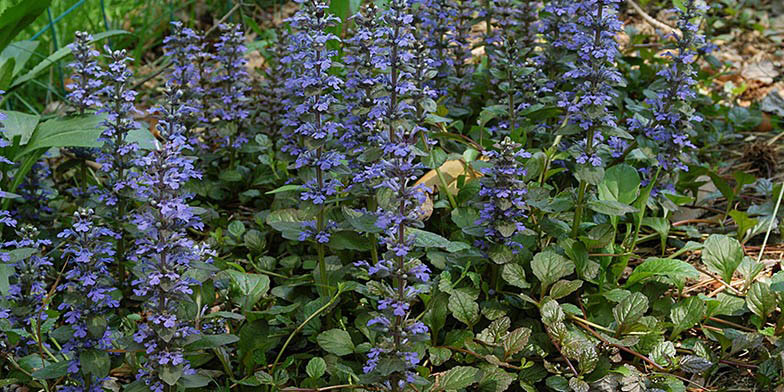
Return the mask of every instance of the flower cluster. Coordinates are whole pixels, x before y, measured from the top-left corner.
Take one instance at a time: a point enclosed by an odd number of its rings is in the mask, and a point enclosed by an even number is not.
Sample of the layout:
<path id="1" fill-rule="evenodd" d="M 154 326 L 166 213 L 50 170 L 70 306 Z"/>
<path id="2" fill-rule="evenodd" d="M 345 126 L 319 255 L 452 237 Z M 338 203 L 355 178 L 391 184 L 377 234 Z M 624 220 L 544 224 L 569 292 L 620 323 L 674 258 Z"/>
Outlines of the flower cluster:
<path id="1" fill-rule="evenodd" d="M 58 238 L 62 239 L 64 244 L 62 255 L 67 265 L 64 282 L 56 288 L 62 295 L 62 301 L 58 307 L 59 311 L 63 312 L 64 321 L 72 330 L 73 338 L 63 343 L 63 351 L 72 358 L 68 370 L 79 383 L 79 386 L 67 386 L 64 390 L 72 392 L 100 390 L 100 384 L 104 381 L 89 374 L 80 374 L 79 356 L 87 350 L 105 350 L 111 348 L 112 340 L 112 332 L 107 326 L 108 318 L 120 304 L 113 296 L 113 282 L 108 266 L 114 259 L 114 241 L 119 236 L 111 230 L 95 223 L 95 215 L 92 209 L 80 208 L 74 213 L 72 225 L 58 234 Z"/>
<path id="2" fill-rule="evenodd" d="M 103 85 L 101 77 L 102 71 L 97 61 L 100 54 L 92 45 L 93 38 L 89 33 L 77 31 L 74 37 L 74 42 L 68 45 L 74 57 L 74 61 L 68 65 L 74 72 L 71 78 L 75 82 L 66 86 L 70 91 L 66 97 L 81 115 L 88 109 L 101 107 L 102 103 L 100 95 L 100 91 Z"/>
<path id="3" fill-rule="evenodd" d="M 366 268 L 369 275 L 377 279 L 368 283 L 369 291 L 378 298 L 376 315 L 368 322 L 369 326 L 381 332 L 375 347 L 369 352 L 364 371 L 380 378 L 382 385 L 393 390 L 404 390 L 408 384 L 418 383 L 418 377 L 411 371 L 421 360 L 413 345 L 429 338 L 428 327 L 411 316 L 412 307 L 430 279 L 428 267 L 415 257 L 415 238 L 409 229 L 421 225 L 422 205 L 426 199 L 425 187 L 411 185 L 422 173 L 422 165 L 416 161 L 420 153 L 416 145 L 422 135 L 422 124 L 416 124 L 417 111 L 425 108 L 418 100 L 430 95 L 429 90 L 417 91 L 417 86 L 422 86 L 430 72 L 425 66 L 427 61 L 415 58 L 417 53 L 427 53 L 425 47 L 415 48 L 412 30 L 414 26 L 408 0 L 393 0 L 380 16 L 383 26 L 378 34 L 384 42 L 384 65 L 381 83 L 384 93 L 377 100 L 384 115 L 381 125 L 381 138 L 383 156 L 379 162 L 367 166 L 363 179 L 380 179 L 377 187 L 390 194 L 389 202 L 379 207 L 377 225 L 385 231 L 381 241 L 387 249 L 380 260 L 371 264 L 363 260 L 354 264 Z M 382 368 L 378 366 L 382 360 L 393 364 Z"/>
<path id="4" fill-rule="evenodd" d="M 17 232 L 18 239 L 3 243 L 3 248 L 10 249 L 9 253 L 4 253 L 0 261 L 13 264 L 14 272 L 10 275 L 7 295 L 0 299 L 0 320 L 5 320 L 9 325 L 3 326 L 3 330 L 9 331 L 13 328 L 18 329 L 32 331 L 33 323 L 40 323 L 47 320 L 48 316 L 46 312 L 48 305 L 43 302 L 47 294 L 47 277 L 53 264 L 48 256 L 43 253 L 53 243 L 49 240 L 39 238 L 39 230 L 31 225 L 25 224 L 20 226 Z M 23 340 L 26 344 L 19 345 L 17 354 L 26 354 L 27 348 L 36 342 Z M 12 262 L 9 254 L 15 251 L 19 260 Z M 11 222 L 3 221 L 7 224 Z"/>
<path id="5" fill-rule="evenodd" d="M 225 130 L 227 134 L 220 138 L 223 146 L 234 149 L 238 149 L 248 141 L 248 137 L 242 130 L 242 125 L 249 115 L 247 104 L 248 100 L 247 93 L 250 89 L 249 78 L 246 68 L 247 60 L 244 56 L 246 49 L 244 45 L 244 35 L 239 25 L 231 24 L 222 24 L 218 26 L 221 33 L 218 40 L 214 45 L 216 66 L 215 74 L 211 81 L 213 88 L 210 94 L 214 97 L 213 116 L 228 124 Z"/>
<path id="6" fill-rule="evenodd" d="M 137 165 L 146 169 L 137 179 L 137 196 L 148 205 L 136 211 L 132 221 L 142 235 L 137 239 L 131 260 L 136 261 L 134 287 L 134 295 L 145 298 L 144 309 L 148 314 L 147 321 L 139 326 L 133 337 L 135 342 L 142 345 L 147 355 L 147 361 L 139 371 L 138 377 L 155 392 L 162 391 L 170 378 L 161 378 L 161 372 L 194 373 L 184 356 L 182 347 L 187 337 L 199 333 L 191 321 L 180 316 L 183 311 L 183 303 L 189 301 L 193 291 L 190 286 L 200 283 L 184 274 L 193 263 L 203 259 L 203 254 L 193 240 L 187 236 L 187 229 L 201 229 L 204 225 L 187 202 L 189 196 L 183 190 L 184 183 L 192 179 L 197 179 L 202 176 L 194 169 L 193 158 L 183 156 L 183 152 L 189 148 L 183 134 L 183 119 L 192 109 L 181 104 L 182 92 L 167 90 L 166 95 L 166 104 L 154 111 L 159 115 L 158 129 L 164 141 L 160 149 L 152 151 L 137 160 Z"/>
<path id="7" fill-rule="evenodd" d="M 700 53 L 711 50 L 706 45 L 704 37 L 699 34 L 697 25 L 692 22 L 707 8 L 699 6 L 695 0 L 688 0 L 683 3 L 684 9 L 676 9 L 679 16 L 678 26 L 682 34 L 674 34 L 674 46 L 664 54 L 670 60 L 666 66 L 658 72 L 662 87 L 645 100 L 650 112 L 648 118 L 636 117 L 629 119 L 628 124 L 630 130 L 639 132 L 651 141 L 657 152 L 657 160 L 663 171 L 668 173 L 688 170 L 683 153 L 695 147 L 689 139 L 695 123 L 701 123 L 702 117 L 690 106 L 696 95 L 695 91 L 696 79 L 695 62 Z M 648 169 L 644 168 L 642 173 L 647 181 L 653 173 Z"/>
<path id="8" fill-rule="evenodd" d="M 472 58 L 473 40 L 472 31 L 474 14 L 477 10 L 477 0 L 449 0 L 447 6 L 452 9 L 451 13 L 450 28 L 447 32 L 447 39 L 449 43 L 447 48 L 451 55 L 452 66 L 454 70 L 447 79 L 454 94 L 454 106 L 451 110 L 455 115 L 459 116 L 468 112 L 465 108 L 469 105 L 468 95 L 473 86 L 473 75 L 474 67 L 471 63 Z"/>
<path id="9" fill-rule="evenodd" d="M 481 180 L 481 189 L 479 194 L 484 200 L 480 212 L 480 217 L 476 224 L 485 227 L 485 239 L 493 244 L 501 244 L 511 248 L 513 252 L 519 251 L 523 246 L 513 238 L 525 229 L 524 222 L 527 217 L 525 200 L 526 190 L 525 184 L 522 179 L 526 174 L 526 169 L 519 159 L 528 158 L 532 156 L 507 136 L 505 139 L 493 146 L 498 150 L 489 151 L 485 154 L 490 160 L 490 165 L 482 170 L 484 176 Z M 490 246 L 484 240 L 480 242 L 485 249 Z"/>
<path id="10" fill-rule="evenodd" d="M 570 10 L 576 16 L 575 27 L 566 30 L 576 31 L 567 44 L 567 48 L 576 52 L 577 60 L 569 65 L 570 69 L 563 75 L 574 84 L 573 91 L 560 91 L 558 105 L 568 111 L 571 123 L 587 134 L 586 139 L 578 141 L 577 150 L 577 163 L 600 166 L 604 163 L 598 152 L 598 146 L 606 139 L 603 131 L 616 127 L 616 118 L 609 107 L 612 100 L 618 95 L 613 86 L 623 83 L 623 78 L 615 66 L 615 62 L 619 54 L 618 45 L 615 38 L 621 27 L 616 12 L 618 0 L 588 0 L 574 4 Z M 619 142 L 615 140 L 616 147 L 620 147 Z"/>
<path id="11" fill-rule="evenodd" d="M 302 170 L 308 169 L 306 173 L 307 178 L 301 194 L 301 200 L 310 202 L 318 208 L 316 220 L 307 222 L 305 228 L 318 243 L 327 243 L 330 237 L 329 231 L 334 225 L 327 220 L 324 208 L 328 198 L 335 196 L 342 188 L 342 183 L 336 176 L 335 169 L 341 166 L 345 156 L 340 145 L 335 143 L 344 127 L 331 113 L 344 84 L 342 80 L 329 72 L 334 65 L 333 60 L 337 52 L 327 46 L 327 42 L 338 40 L 338 37 L 328 31 L 329 27 L 337 24 L 340 20 L 328 12 L 328 5 L 320 0 L 303 3 L 303 7 L 291 20 L 291 25 L 298 30 L 291 40 L 297 45 L 296 51 L 291 53 L 291 61 L 301 64 L 301 73 L 293 74 L 285 86 L 294 92 L 296 102 L 292 109 L 296 115 L 294 132 L 303 142 L 302 149 L 299 153 L 294 166 Z"/>
<path id="12" fill-rule="evenodd" d="M 139 149 L 138 144 L 129 141 L 128 136 L 129 132 L 140 127 L 133 117 L 139 113 L 135 106 L 137 92 L 132 89 L 131 82 L 132 73 L 128 67 L 128 62 L 132 60 L 124 50 L 113 51 L 106 46 L 110 63 L 105 71 L 101 75 L 104 86 L 101 91 L 104 102 L 101 112 L 106 114 L 106 120 L 102 123 L 104 130 L 99 140 L 104 143 L 102 151 L 96 161 L 101 164 L 101 170 L 106 176 L 105 190 L 99 199 L 108 206 L 117 206 L 116 218 L 123 217 L 128 192 L 132 186 L 135 173 L 131 171 L 135 157 Z"/>

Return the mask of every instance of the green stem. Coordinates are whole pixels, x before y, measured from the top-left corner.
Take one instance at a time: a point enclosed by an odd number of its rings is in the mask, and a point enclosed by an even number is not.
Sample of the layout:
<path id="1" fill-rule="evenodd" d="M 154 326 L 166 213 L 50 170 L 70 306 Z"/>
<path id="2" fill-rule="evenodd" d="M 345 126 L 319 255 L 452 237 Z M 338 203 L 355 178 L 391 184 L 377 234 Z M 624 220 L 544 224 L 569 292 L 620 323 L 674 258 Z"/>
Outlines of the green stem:
<path id="1" fill-rule="evenodd" d="M 286 349 L 295 335 L 301 331 L 310 321 L 319 315 L 326 310 L 336 302 L 339 297 L 342 293 L 342 288 L 338 287 L 337 293 L 327 303 L 317 310 L 303 321 L 288 337 L 283 346 L 278 353 L 278 354 L 270 369 L 270 374 L 274 374 L 274 370 L 281 358 Z"/>

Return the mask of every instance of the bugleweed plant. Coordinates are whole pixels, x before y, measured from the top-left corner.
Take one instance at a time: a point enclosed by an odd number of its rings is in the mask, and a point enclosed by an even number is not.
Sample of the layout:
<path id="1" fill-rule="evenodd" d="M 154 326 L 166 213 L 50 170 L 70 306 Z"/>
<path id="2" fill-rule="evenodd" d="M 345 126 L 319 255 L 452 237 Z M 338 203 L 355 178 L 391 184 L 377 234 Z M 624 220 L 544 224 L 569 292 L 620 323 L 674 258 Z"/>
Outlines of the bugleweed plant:
<path id="1" fill-rule="evenodd" d="M 744 251 L 769 247 L 778 223 L 777 183 L 736 172 L 728 183 L 717 162 L 701 162 L 708 131 L 723 127 L 720 104 L 701 94 L 713 46 L 700 32 L 706 6 L 702 0 L 673 1 L 674 32 L 643 38 L 622 22 L 631 18 L 620 0 L 391 0 L 387 2 L 303 0 L 271 30 L 239 3 L 213 27 L 191 20 L 171 21 L 150 79 L 135 78 L 128 52 L 103 46 L 97 33 L 77 33 L 70 45 L 69 78 L 63 98 L 69 109 L 41 117 L 10 110 L 0 111 L 0 162 L 5 210 L 0 212 L 0 383 L 1 391 L 339 391 L 719 391 L 744 383 L 762 391 L 781 388 L 784 273 Z M 710 178 L 719 189 L 709 200 L 721 200 L 720 217 L 677 218 L 676 211 L 692 203 L 703 178 Z"/>

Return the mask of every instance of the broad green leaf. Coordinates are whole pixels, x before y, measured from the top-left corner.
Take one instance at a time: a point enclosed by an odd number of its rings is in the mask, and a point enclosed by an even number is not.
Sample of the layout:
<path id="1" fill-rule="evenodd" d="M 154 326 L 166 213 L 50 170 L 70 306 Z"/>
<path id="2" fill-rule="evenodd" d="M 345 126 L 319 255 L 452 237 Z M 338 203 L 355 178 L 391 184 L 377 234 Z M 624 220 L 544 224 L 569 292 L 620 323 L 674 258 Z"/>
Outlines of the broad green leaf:
<path id="1" fill-rule="evenodd" d="M 327 365 L 324 359 L 320 357 L 312 357 L 309 361 L 306 367 L 306 372 L 310 377 L 315 378 L 320 378 L 324 375 L 326 371 Z"/>
<path id="2" fill-rule="evenodd" d="M 8 292 L 10 288 L 10 284 L 9 279 L 11 276 L 15 274 L 15 270 L 14 266 L 10 264 L 0 263 L 0 296 L 4 296 L 8 295 Z"/>
<path id="3" fill-rule="evenodd" d="M 550 289 L 550 296 L 554 299 L 559 299 L 567 296 L 581 287 L 584 281 L 578 280 L 560 280 L 554 283 Z"/>
<path id="4" fill-rule="evenodd" d="M 472 248 L 469 244 L 463 242 L 451 241 L 435 233 L 413 228 L 408 228 L 408 234 L 414 235 L 416 245 L 425 248 L 434 248 L 432 247 L 442 248 L 449 252 L 456 252 Z"/>
<path id="5" fill-rule="evenodd" d="M 745 212 L 736 210 L 732 210 L 729 214 L 738 226 L 737 233 L 737 239 L 743 241 L 745 240 L 750 230 L 754 228 L 758 224 L 758 219 L 749 217 L 749 215 Z"/>
<path id="6" fill-rule="evenodd" d="M 571 377 L 568 382 L 570 390 L 574 392 L 589 392 L 590 388 L 589 384 L 587 382 L 576 377 Z"/>
<path id="7" fill-rule="evenodd" d="M 9 140 L 13 140 L 16 136 L 20 137 L 19 145 L 24 145 L 29 141 L 35 130 L 40 120 L 40 116 L 14 111 L 0 111 L 2 113 L 6 115 L 6 120 L 3 121 L 4 136 Z"/>
<path id="8" fill-rule="evenodd" d="M 0 51 L 3 51 L 15 38 L 22 31 L 50 6 L 52 0 L 3 0 L 0 4 Z"/>
<path id="9" fill-rule="evenodd" d="M 246 273 L 234 270 L 226 270 L 222 272 L 230 277 L 234 285 L 241 295 L 240 297 L 235 299 L 245 312 L 249 311 L 267 292 L 269 288 L 270 280 L 266 275 Z"/>
<path id="10" fill-rule="evenodd" d="M 61 360 L 60 362 L 51 363 L 42 368 L 37 370 L 32 373 L 33 378 L 41 380 L 54 379 L 62 377 L 67 375 L 70 361 Z"/>
<path id="11" fill-rule="evenodd" d="M 527 344 L 529 340 L 531 334 L 531 330 L 525 327 L 521 327 L 512 331 L 504 337 L 503 341 L 503 345 L 505 357 L 511 356 L 523 350 Z"/>
<path id="12" fill-rule="evenodd" d="M 712 234 L 705 242 L 702 254 L 702 260 L 709 270 L 720 275 L 726 283 L 730 283 L 734 272 L 742 261 L 744 254 L 743 249 L 738 240 L 724 235 L 716 234 Z"/>
<path id="13" fill-rule="evenodd" d="M 520 265 L 516 264 L 505 264 L 502 268 L 502 278 L 508 283 L 513 286 L 524 289 L 530 287 L 530 284 L 526 281 L 525 272 L 524 268 Z"/>
<path id="14" fill-rule="evenodd" d="M 737 271 L 744 277 L 745 281 L 744 287 L 749 287 L 757 276 L 764 268 L 764 263 L 758 262 L 754 259 L 750 257 L 746 256 L 738 267 Z"/>
<path id="15" fill-rule="evenodd" d="M 552 251 L 544 251 L 535 255 L 531 263 L 532 272 L 541 282 L 543 291 L 553 283 L 560 279 L 573 273 L 574 271 L 574 265 L 572 261 Z"/>
<path id="16" fill-rule="evenodd" d="M 633 203 L 638 196 L 640 184 L 640 178 L 636 169 L 626 164 L 621 164 L 610 167 L 606 170 L 602 181 L 598 187 L 599 200 L 614 201 L 619 202 L 627 205 Z"/>
<path id="17" fill-rule="evenodd" d="M 705 304 L 699 297 L 690 297 L 677 303 L 670 311 L 670 318 L 674 325 L 671 337 L 676 337 L 682 332 L 692 327 L 698 323 L 703 319 L 705 311 Z"/>
<path id="18" fill-rule="evenodd" d="M 246 230 L 245 226 L 243 222 L 238 220 L 234 220 L 228 225 L 227 229 L 229 233 L 230 234 L 236 238 L 241 238 L 242 235 Z"/>
<path id="19" fill-rule="evenodd" d="M 502 317 L 497 319 L 492 322 L 481 332 L 477 335 L 477 339 L 484 342 L 488 344 L 495 344 L 506 334 L 508 330 L 511 325 L 511 320 L 507 317 Z"/>
<path id="20" fill-rule="evenodd" d="M 712 362 L 702 357 L 695 355 L 686 355 L 680 359 L 680 368 L 686 372 L 698 374 L 706 371 L 713 366 Z"/>
<path id="21" fill-rule="evenodd" d="M 634 213 L 639 211 L 637 209 L 625 203 L 620 202 L 612 200 L 592 200 L 588 202 L 588 207 L 592 210 L 596 212 L 611 216 L 622 216 L 628 213 Z"/>
<path id="22" fill-rule="evenodd" d="M 771 290 L 769 285 L 758 281 L 752 284 L 746 296 L 746 305 L 754 314 L 765 320 L 776 308 L 776 296 Z"/>
<path id="23" fill-rule="evenodd" d="M 699 272 L 691 265 L 680 260 L 660 258 L 649 258 L 644 262 L 637 266 L 627 280 L 625 287 L 630 287 L 639 282 L 654 276 L 664 277 L 677 286 L 680 287 L 686 279 L 699 277 Z"/>
<path id="24" fill-rule="evenodd" d="M 509 388 L 516 379 L 516 375 L 505 371 L 499 367 L 491 364 L 487 364 L 485 365 L 480 365 L 480 376 L 476 390 L 483 392 L 503 392 L 509 389 Z"/>
<path id="25" fill-rule="evenodd" d="M 558 302 L 549 298 L 542 306 L 540 310 L 542 321 L 545 325 L 550 326 L 560 322 L 564 321 L 566 316 L 563 310 Z"/>
<path id="26" fill-rule="evenodd" d="M 648 300 L 646 296 L 639 292 L 635 292 L 621 300 L 613 309 L 613 316 L 618 326 L 618 332 L 622 333 L 639 320 L 648 310 Z"/>
<path id="27" fill-rule="evenodd" d="M 434 366 L 440 366 L 451 358 L 452 354 L 451 350 L 447 348 L 443 347 L 428 347 L 429 354 L 429 358 L 431 362 L 432 362 Z"/>
<path id="28" fill-rule="evenodd" d="M 330 353 L 339 356 L 344 356 L 354 352 L 355 347 L 348 332 L 341 329 L 332 329 L 323 332 L 318 335 L 316 339 L 320 347 Z"/>
<path id="29" fill-rule="evenodd" d="M 456 319 L 469 326 L 472 326 L 479 321 L 479 306 L 475 300 L 476 296 L 461 288 L 453 291 L 449 298 L 448 308 Z"/>
<path id="30" fill-rule="evenodd" d="M 21 156 L 36 150 L 57 147 L 100 147 L 104 144 L 99 139 L 103 130 L 101 123 L 106 118 L 105 114 L 98 115 L 88 115 L 65 118 L 55 118 L 41 123 L 32 135 L 29 141 L 17 156 Z M 157 148 L 154 136 L 147 129 L 141 128 L 130 131 L 127 137 L 127 141 L 137 143 L 140 148 L 151 150 Z"/>
<path id="31" fill-rule="evenodd" d="M 40 43 L 40 41 L 33 41 L 26 40 L 22 41 L 18 41 L 10 44 L 0 54 L 0 65 L 10 59 L 14 59 L 14 66 L 11 75 L 13 78 L 21 72 L 27 62 L 35 52 L 36 49 Z"/>
<path id="32" fill-rule="evenodd" d="M 654 347 L 650 354 L 651 359 L 652 359 L 658 364 L 663 367 L 671 366 L 677 355 L 675 347 L 673 343 L 669 341 L 663 341 L 654 346 Z"/>
<path id="33" fill-rule="evenodd" d="M 214 348 L 233 343 L 239 341 L 239 337 L 235 335 L 231 334 L 220 334 L 218 335 L 200 335 L 199 340 L 186 346 L 188 350 L 192 350 L 209 349 Z"/>
<path id="34" fill-rule="evenodd" d="M 301 191 L 305 189 L 302 185 L 296 184 L 287 184 L 270 191 L 264 193 L 267 194 L 274 194 L 284 192 L 297 191 Z"/>
<path id="35" fill-rule="evenodd" d="M 438 387 L 435 391 L 454 391 L 466 388 L 478 381 L 479 369 L 467 366 L 458 366 L 449 370 L 438 379 Z"/>
<path id="36" fill-rule="evenodd" d="M 79 361 L 82 371 L 95 377 L 100 378 L 106 377 L 111 369 L 111 361 L 107 352 L 95 349 L 88 349 L 79 353 Z"/>
<path id="37" fill-rule="evenodd" d="M 16 79 L 10 87 L 14 88 L 25 82 L 34 78 L 51 66 L 71 53 L 69 46 L 64 46 L 40 62 L 31 70 L 24 75 Z M 124 34 L 129 34 L 129 32 L 122 30 L 111 30 L 105 32 L 94 34 L 91 42 L 95 42 L 114 36 Z M 49 3 L 46 0 L 28 0 L 32 2 L 38 2 Z"/>
<path id="38" fill-rule="evenodd" d="M 169 365 L 164 365 L 159 368 L 158 373 L 159 378 L 166 384 L 172 386 L 177 384 L 177 383 L 184 374 L 183 367 L 182 365 L 175 366 Z"/>
<path id="39" fill-rule="evenodd" d="M 190 388 L 199 388 L 207 386 L 212 380 L 211 378 L 198 374 L 185 374 L 178 380 L 178 385 L 183 387 L 187 389 Z"/>

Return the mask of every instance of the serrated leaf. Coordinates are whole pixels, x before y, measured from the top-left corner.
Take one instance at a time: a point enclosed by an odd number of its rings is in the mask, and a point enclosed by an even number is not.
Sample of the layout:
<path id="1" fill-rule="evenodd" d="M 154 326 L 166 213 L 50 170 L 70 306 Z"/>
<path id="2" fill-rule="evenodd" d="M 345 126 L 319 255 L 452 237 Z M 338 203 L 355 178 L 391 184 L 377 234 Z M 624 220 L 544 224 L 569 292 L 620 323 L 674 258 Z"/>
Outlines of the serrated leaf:
<path id="1" fill-rule="evenodd" d="M 734 273 L 742 261 L 744 256 L 743 248 L 736 239 L 723 235 L 713 234 L 708 237 L 704 244 L 704 248 L 702 252 L 702 260 L 709 270 L 720 275 L 726 283 L 730 283 Z"/>
<path id="2" fill-rule="evenodd" d="M 320 357 L 312 357 L 309 361 L 306 367 L 306 372 L 310 377 L 315 378 L 320 378 L 324 375 L 326 371 L 327 365 L 324 359 Z"/>
<path id="3" fill-rule="evenodd" d="M 613 316 L 618 326 L 618 332 L 622 333 L 639 320 L 648 310 L 648 299 L 643 293 L 635 292 L 620 301 L 613 309 Z"/>
<path id="4" fill-rule="evenodd" d="M 565 297 L 569 295 L 581 287 L 584 281 L 578 280 L 559 280 L 553 284 L 550 290 L 550 296 L 554 299 L 559 299 Z"/>
<path id="5" fill-rule="evenodd" d="M 662 367 L 666 367 L 671 366 L 677 354 L 675 347 L 673 343 L 669 341 L 662 341 L 657 344 L 651 351 L 650 355 L 651 359 Z"/>
<path id="6" fill-rule="evenodd" d="M 437 390 L 450 391 L 454 391 L 466 388 L 476 382 L 479 371 L 479 369 L 468 366 L 457 366 L 447 371 L 441 377 L 437 379 Z"/>
<path id="7" fill-rule="evenodd" d="M 452 352 L 448 348 L 442 347 L 431 347 L 427 350 L 429 351 L 429 356 L 430 362 L 432 362 L 434 366 L 440 366 L 451 358 Z"/>
<path id="8" fill-rule="evenodd" d="M 558 302 L 554 300 L 547 300 L 542 306 L 540 310 L 541 315 L 543 323 L 548 326 L 552 326 L 557 323 L 562 322 L 566 316 Z"/>
<path id="9" fill-rule="evenodd" d="M 535 255 L 531 263 L 531 267 L 532 271 L 542 284 L 543 290 L 558 280 L 573 273 L 574 271 L 574 265 L 572 261 L 552 251 L 544 251 Z"/>
<path id="10" fill-rule="evenodd" d="M 478 382 L 477 390 L 480 392 L 503 392 L 507 390 L 516 379 L 516 375 L 507 372 L 497 366 L 491 365 L 480 366 L 481 376 Z"/>
<path id="11" fill-rule="evenodd" d="M 492 345 L 497 343 L 507 332 L 511 324 L 509 317 L 502 317 L 497 319 L 492 322 L 481 332 L 477 335 L 477 339 L 488 344 Z"/>
<path id="12" fill-rule="evenodd" d="M 572 391 L 577 392 L 588 392 L 590 388 L 588 383 L 582 380 L 575 377 L 573 377 L 569 379 L 569 386 Z"/>
<path id="13" fill-rule="evenodd" d="M 338 356 L 342 356 L 350 354 L 354 352 L 355 347 L 348 332 L 341 329 L 333 329 L 322 332 L 318 335 L 316 339 L 321 348 L 330 353 Z"/>
<path id="14" fill-rule="evenodd" d="M 503 345 L 505 356 L 509 357 L 521 351 L 527 344 L 529 340 L 531 334 L 531 330 L 525 327 L 521 327 L 512 331 L 504 337 L 503 341 Z"/>
<path id="15" fill-rule="evenodd" d="M 651 277 L 658 276 L 666 277 L 672 283 L 680 287 L 683 283 L 685 279 L 691 279 L 699 277 L 699 272 L 691 265 L 680 260 L 661 258 L 649 258 L 644 262 L 637 266 L 627 280 L 625 287 L 630 287 L 639 282 Z"/>
<path id="16" fill-rule="evenodd" d="M 449 296 L 448 308 L 456 319 L 467 325 L 472 326 L 479 320 L 479 306 L 475 300 L 475 297 L 462 289 L 457 289 Z"/>
<path id="17" fill-rule="evenodd" d="M 504 264 L 502 271 L 502 278 L 508 283 L 513 286 L 520 288 L 530 288 L 530 284 L 526 281 L 525 272 L 524 268 L 520 265 L 516 264 Z"/>
<path id="18" fill-rule="evenodd" d="M 771 290 L 768 284 L 760 282 L 754 282 L 747 293 L 746 302 L 747 307 L 756 315 L 765 320 L 776 308 L 776 296 Z"/>
<path id="19" fill-rule="evenodd" d="M 677 303 L 670 311 L 670 318 L 674 325 L 672 335 L 674 337 L 678 335 L 683 331 L 692 327 L 702 320 L 705 312 L 705 305 L 703 301 L 697 297 L 690 297 Z"/>
<path id="20" fill-rule="evenodd" d="M 695 373 L 702 373 L 706 371 L 712 367 L 713 363 L 706 359 L 702 357 L 694 355 L 687 355 L 680 359 L 680 368 L 686 372 Z"/>

